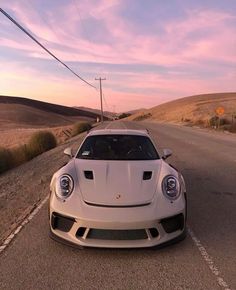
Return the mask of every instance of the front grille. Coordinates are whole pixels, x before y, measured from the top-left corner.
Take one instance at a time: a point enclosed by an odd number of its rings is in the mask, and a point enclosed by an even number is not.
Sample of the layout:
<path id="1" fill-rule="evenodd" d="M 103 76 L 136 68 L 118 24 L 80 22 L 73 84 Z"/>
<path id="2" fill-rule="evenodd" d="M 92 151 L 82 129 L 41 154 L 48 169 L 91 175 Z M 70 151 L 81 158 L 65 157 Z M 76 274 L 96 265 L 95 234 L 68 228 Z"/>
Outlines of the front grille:
<path id="1" fill-rule="evenodd" d="M 92 239 L 109 240 L 139 240 L 146 239 L 148 238 L 146 233 L 145 229 L 125 230 L 117 230 L 97 229 L 90 229 L 90 230 L 87 236 L 88 239 Z"/>

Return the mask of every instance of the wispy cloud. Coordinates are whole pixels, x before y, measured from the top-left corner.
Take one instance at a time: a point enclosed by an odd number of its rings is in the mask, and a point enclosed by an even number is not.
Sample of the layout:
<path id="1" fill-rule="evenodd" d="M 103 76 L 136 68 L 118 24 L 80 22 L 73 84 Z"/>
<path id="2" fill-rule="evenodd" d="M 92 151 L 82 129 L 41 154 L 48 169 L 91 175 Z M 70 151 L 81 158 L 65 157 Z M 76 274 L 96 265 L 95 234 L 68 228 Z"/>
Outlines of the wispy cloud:
<path id="1" fill-rule="evenodd" d="M 28 29 L 60 58 L 68 63 L 85 77 L 91 80 L 99 74 L 104 74 L 108 80 L 106 84 L 111 103 L 121 107 L 120 98 L 131 98 L 129 104 L 137 107 L 140 99 L 143 108 L 147 104 L 151 106 L 172 98 L 213 91 L 235 91 L 234 75 L 236 62 L 236 16 L 234 10 L 205 6 L 202 1 L 192 6 L 185 5 L 180 7 L 173 0 L 173 5 L 177 12 L 172 11 L 167 4 L 160 5 L 155 1 L 151 1 L 145 6 L 137 1 L 102 1 L 87 0 L 82 2 L 75 0 L 71 1 L 51 2 L 40 1 L 34 2 L 23 0 L 4 3 L 3 7 Z M 21 32 L 10 23 L 2 19 L 2 14 L 0 20 L 1 24 L 0 37 L 2 49 L 6 57 L 12 55 L 11 61 L 7 58 L 8 62 L 14 63 L 14 52 L 20 52 L 24 61 L 29 60 L 25 64 L 24 69 L 27 76 L 27 69 L 33 69 L 35 76 L 37 68 L 41 70 L 42 79 L 47 79 L 51 87 L 56 86 L 53 77 L 61 80 L 68 79 L 64 70 L 56 69 L 54 61 Z M 60 86 L 63 91 L 68 91 L 68 83 Z M 84 85 L 80 84 L 85 95 Z M 13 75 L 18 72 L 16 66 Z M 54 71 L 54 77 L 48 76 Z M 10 49 L 7 54 L 4 48 Z M 148 14 L 144 10 L 150 9 Z"/>

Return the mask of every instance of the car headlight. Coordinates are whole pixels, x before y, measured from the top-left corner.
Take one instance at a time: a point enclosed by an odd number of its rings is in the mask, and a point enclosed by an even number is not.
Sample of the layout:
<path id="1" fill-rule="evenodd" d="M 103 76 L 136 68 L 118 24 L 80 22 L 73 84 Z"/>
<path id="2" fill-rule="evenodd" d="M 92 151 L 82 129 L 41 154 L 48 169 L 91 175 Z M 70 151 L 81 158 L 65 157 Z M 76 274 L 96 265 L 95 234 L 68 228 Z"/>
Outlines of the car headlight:
<path id="1" fill-rule="evenodd" d="M 72 192 L 74 187 L 74 183 L 72 177 L 70 175 L 64 174 L 58 178 L 58 180 L 56 184 L 56 193 L 57 197 L 64 200 L 65 199 L 69 197 Z"/>
<path id="2" fill-rule="evenodd" d="M 169 175 L 165 177 L 162 182 L 162 189 L 163 193 L 168 199 L 173 200 L 177 199 L 179 197 L 180 193 L 180 184 L 178 180 L 175 176 Z"/>

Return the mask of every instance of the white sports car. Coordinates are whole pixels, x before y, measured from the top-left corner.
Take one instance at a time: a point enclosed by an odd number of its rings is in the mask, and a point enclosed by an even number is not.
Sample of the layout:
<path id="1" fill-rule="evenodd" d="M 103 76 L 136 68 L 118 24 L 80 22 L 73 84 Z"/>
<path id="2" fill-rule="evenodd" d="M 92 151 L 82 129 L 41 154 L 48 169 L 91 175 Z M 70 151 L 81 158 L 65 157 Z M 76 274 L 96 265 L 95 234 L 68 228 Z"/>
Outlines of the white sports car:
<path id="1" fill-rule="evenodd" d="M 171 155 L 171 150 L 165 149 L 162 156 L 158 152 L 147 131 L 123 129 L 106 129 L 102 130 L 94 130 L 87 134 L 76 154 L 73 157 L 69 147 L 63 152 L 71 157 L 70 161 L 53 175 L 50 186 L 50 204 L 49 208 L 51 237 L 57 240 L 78 246 L 123 248 L 136 247 L 149 247 L 172 241 L 183 239 L 186 233 L 186 192 L 184 180 L 181 174 L 164 160 Z"/>

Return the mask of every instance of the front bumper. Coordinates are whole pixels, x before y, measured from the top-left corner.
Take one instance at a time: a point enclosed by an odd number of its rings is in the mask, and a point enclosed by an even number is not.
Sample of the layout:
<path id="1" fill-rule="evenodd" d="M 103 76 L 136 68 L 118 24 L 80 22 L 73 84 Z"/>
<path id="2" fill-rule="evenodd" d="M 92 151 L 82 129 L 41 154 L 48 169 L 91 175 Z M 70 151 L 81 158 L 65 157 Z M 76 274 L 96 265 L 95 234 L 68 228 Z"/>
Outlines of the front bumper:
<path id="1" fill-rule="evenodd" d="M 90 247 L 122 248 L 135 248 L 156 246 L 174 239 L 182 235 L 185 229 L 185 210 L 183 210 L 170 217 L 159 219 L 154 219 L 146 221 L 128 222 L 116 222 L 94 221 L 80 219 L 63 215 L 54 211 L 51 212 L 50 217 L 51 236 L 57 239 L 74 245 Z"/>

